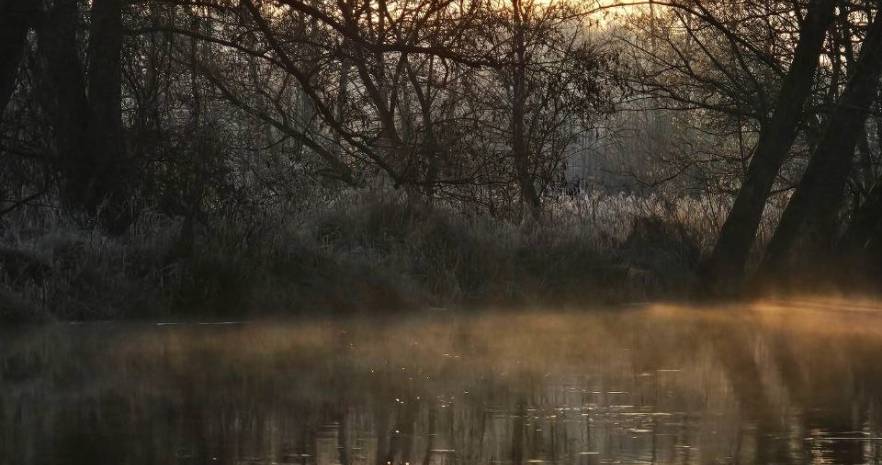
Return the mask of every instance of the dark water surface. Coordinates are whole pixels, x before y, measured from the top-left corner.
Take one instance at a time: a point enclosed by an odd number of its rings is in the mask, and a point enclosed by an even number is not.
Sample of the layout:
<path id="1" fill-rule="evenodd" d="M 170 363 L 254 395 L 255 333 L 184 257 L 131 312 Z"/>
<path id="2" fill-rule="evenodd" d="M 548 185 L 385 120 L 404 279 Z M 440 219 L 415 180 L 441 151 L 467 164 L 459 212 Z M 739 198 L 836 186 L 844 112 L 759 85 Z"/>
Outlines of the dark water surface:
<path id="1" fill-rule="evenodd" d="M 89 324 L 0 331 L 0 464 L 197 464 L 412 465 L 657 463 L 661 464 L 882 463 L 882 312 L 871 305 L 796 302 L 714 310 L 690 310 L 665 307 L 589 313 L 548 311 L 472 314 L 434 312 L 379 322 L 360 319 L 214 325 Z"/>

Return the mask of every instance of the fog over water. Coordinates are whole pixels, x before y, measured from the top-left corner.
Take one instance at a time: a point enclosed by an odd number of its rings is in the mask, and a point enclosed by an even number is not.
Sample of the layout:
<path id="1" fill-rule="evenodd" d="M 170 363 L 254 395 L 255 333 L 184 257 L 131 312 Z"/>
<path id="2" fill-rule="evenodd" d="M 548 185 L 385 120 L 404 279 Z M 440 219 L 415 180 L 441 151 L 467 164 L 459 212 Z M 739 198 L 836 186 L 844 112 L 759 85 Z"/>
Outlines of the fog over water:
<path id="1" fill-rule="evenodd" d="M 655 306 L 592 313 L 550 310 L 466 313 L 432 311 L 378 321 L 357 318 L 221 324 L 107 324 L 59 325 L 0 333 L 0 464 L 234 464 L 407 465 L 658 463 L 662 464 L 761 463 L 818 463 L 857 464 L 882 462 L 882 315 L 873 303 L 799 301 L 758 303 L 747 308 L 695 309 Z"/>

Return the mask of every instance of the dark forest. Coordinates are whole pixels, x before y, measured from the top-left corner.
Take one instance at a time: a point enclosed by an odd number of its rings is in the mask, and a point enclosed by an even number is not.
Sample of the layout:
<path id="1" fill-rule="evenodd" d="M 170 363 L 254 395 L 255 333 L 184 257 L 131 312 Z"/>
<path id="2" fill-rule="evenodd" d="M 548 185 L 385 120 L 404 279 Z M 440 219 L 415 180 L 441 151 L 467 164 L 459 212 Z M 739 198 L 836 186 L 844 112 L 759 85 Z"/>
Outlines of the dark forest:
<path id="1" fill-rule="evenodd" d="M 499 303 L 563 303 L 577 305 L 664 298 L 740 297 L 766 293 L 872 292 L 880 286 L 882 191 L 880 169 L 882 30 L 875 1 L 605 3 L 549 1 L 429 0 L 370 3 L 355 2 L 243 1 L 2 0 L 0 88 L 0 264 L 0 312 L 7 320 L 86 319 L 189 313 L 330 311 Z"/>

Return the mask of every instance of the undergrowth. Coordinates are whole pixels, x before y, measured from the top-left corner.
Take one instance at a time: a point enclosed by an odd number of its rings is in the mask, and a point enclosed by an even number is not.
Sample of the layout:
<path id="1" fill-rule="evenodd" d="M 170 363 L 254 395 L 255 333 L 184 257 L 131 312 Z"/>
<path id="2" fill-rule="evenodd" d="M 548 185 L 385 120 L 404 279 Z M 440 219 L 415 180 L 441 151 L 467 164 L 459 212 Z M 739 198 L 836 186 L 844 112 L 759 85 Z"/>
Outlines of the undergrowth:
<path id="1" fill-rule="evenodd" d="M 581 306 L 687 295 L 693 282 L 703 245 L 703 225 L 683 223 L 674 210 L 659 203 L 613 198 L 560 199 L 549 201 L 546 218 L 540 222 L 518 223 L 436 207 L 413 206 L 402 200 L 352 196 L 315 207 L 248 218 L 235 217 L 199 226 L 191 246 L 182 245 L 182 220 L 146 215 L 123 237 L 113 238 L 79 227 L 63 217 L 23 215 L 4 221 L 0 243 L 0 320 L 14 321 L 137 318 L 186 318 L 198 316 L 243 316 L 302 313 L 384 312 L 430 307 L 539 304 Z M 683 217 L 697 217 L 689 210 Z"/>

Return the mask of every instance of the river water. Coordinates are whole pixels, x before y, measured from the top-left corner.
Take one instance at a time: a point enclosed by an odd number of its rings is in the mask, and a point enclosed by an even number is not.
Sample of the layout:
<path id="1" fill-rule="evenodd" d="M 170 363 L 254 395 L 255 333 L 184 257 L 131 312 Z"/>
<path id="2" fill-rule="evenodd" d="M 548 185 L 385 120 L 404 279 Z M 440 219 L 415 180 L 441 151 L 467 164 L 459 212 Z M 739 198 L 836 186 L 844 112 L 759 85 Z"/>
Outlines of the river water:
<path id="1" fill-rule="evenodd" d="M 95 323 L 0 330 L 0 465 L 78 464 L 524 465 L 555 464 L 858 464 L 882 462 L 882 311 L 870 303 L 789 301 L 715 309 L 687 309 L 661 305 L 589 312 L 548 310 L 459 312 L 431 311 L 379 320 L 362 317 L 220 324 Z"/>

